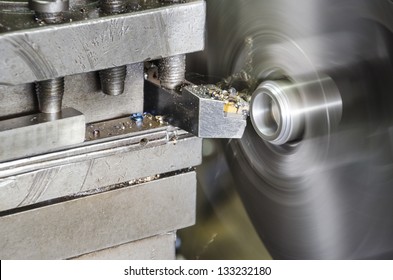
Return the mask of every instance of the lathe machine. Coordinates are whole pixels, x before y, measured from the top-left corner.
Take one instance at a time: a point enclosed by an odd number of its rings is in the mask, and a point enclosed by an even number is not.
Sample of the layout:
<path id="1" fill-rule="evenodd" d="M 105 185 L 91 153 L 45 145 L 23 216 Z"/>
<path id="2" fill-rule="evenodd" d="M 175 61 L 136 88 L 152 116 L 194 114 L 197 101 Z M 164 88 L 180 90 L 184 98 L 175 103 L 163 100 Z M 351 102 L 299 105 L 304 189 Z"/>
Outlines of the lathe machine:
<path id="1" fill-rule="evenodd" d="M 235 184 L 254 226 L 273 258 L 324 259 L 393 258 L 393 155 L 392 151 L 393 103 L 393 36 L 393 2 L 389 0 L 208 0 L 16 0 L 8 1 L 0 0 L 0 259 L 174 259 L 176 231 L 195 223 L 196 176 L 195 167 L 201 163 L 202 138 L 218 138 Z M 207 174 L 213 179 L 218 171 L 212 168 Z"/>

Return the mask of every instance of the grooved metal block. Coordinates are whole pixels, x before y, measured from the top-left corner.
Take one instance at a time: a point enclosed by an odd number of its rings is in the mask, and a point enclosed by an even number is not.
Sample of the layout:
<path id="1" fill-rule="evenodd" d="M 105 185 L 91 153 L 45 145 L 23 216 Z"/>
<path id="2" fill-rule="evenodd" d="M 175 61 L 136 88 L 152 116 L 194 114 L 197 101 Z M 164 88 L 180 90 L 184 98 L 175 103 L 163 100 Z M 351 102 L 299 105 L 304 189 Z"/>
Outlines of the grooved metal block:
<path id="1" fill-rule="evenodd" d="M 151 138 L 147 144 L 140 145 L 140 139 L 150 139 L 145 135 L 141 135 L 119 140 L 100 143 L 86 147 L 80 147 L 66 151 L 36 157 L 8 163 L 0 164 L 0 211 L 21 207 L 61 197 L 73 195 L 94 190 L 98 191 L 102 187 L 154 175 L 173 171 L 199 165 L 201 161 L 201 152 L 202 144 L 201 139 L 190 137 L 168 142 L 166 130 L 149 135 L 152 137 L 158 137 L 158 139 Z"/>
<path id="2" fill-rule="evenodd" d="M 2 56 L 0 63 L 0 84 L 14 85 L 51 79 L 80 73 L 84 73 L 129 64 L 181 54 L 199 51 L 204 48 L 205 17 L 205 1 L 198 0 L 187 3 L 174 5 L 111 16 L 101 17 L 61 24 L 8 32 L 0 34 L 0 52 Z"/>
<path id="3" fill-rule="evenodd" d="M 195 221 L 196 177 L 195 172 L 188 172 L 142 184 L 126 187 L 50 205 L 14 213 L 7 214 L 0 217 L 0 259 L 64 259 L 119 245 L 192 225 Z"/>
<path id="4" fill-rule="evenodd" d="M 152 237 L 147 238 L 116 246 L 72 258 L 76 260 L 171 260 L 175 259 L 175 248 L 176 232 L 169 232 L 169 233 L 157 235 Z"/>

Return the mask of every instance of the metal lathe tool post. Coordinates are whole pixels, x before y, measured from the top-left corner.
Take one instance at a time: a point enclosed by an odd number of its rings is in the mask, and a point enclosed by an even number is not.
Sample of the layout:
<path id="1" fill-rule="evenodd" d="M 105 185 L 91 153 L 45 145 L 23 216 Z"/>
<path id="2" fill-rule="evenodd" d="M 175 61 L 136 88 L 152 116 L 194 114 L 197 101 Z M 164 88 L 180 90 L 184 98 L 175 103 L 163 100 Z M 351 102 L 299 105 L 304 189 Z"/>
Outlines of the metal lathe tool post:
<path id="1" fill-rule="evenodd" d="M 200 0 L 180 1 L 124 1 L 120 12 L 115 12 L 118 2 L 99 3 L 88 0 L 70 0 L 68 9 L 55 10 L 57 6 L 65 7 L 63 1 L 0 2 L 0 249 L 0 259 L 67 259 L 71 258 L 170 259 L 175 258 L 175 231 L 195 223 L 196 176 L 193 168 L 201 163 L 201 141 L 192 130 L 187 131 L 175 126 L 163 116 L 147 112 L 144 100 L 149 94 L 144 87 L 145 81 L 144 62 L 151 61 L 165 68 L 159 61 L 202 50 L 204 45 L 206 3 Z M 50 97 L 40 95 L 39 103 L 33 84 L 41 85 L 65 77 L 57 112 L 42 110 L 42 105 L 51 102 Z M 117 77 L 113 76 L 114 70 L 126 67 L 120 92 L 112 93 L 107 90 Z M 175 86 L 182 85 L 183 73 L 177 77 Z M 113 4 L 110 12 L 102 10 L 107 3 Z M 61 20 L 47 22 L 53 15 Z M 166 76 L 160 80 L 169 83 L 171 78 Z M 174 69 L 162 69 L 167 75 Z M 102 75 L 108 69 L 112 69 L 108 75 Z M 241 120 L 244 131 L 245 121 L 244 116 Z"/>

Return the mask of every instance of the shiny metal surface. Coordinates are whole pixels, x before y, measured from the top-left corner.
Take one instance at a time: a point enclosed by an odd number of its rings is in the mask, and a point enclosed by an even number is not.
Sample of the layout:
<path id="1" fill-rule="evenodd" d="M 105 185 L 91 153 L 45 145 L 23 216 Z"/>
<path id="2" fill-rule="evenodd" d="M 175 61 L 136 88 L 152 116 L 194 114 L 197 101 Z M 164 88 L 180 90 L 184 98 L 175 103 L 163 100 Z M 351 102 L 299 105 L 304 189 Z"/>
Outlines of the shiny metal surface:
<path id="1" fill-rule="evenodd" d="M 330 89 L 328 98 L 320 98 L 318 102 L 315 97 L 314 91 L 303 91 L 302 85 L 296 85 L 287 80 L 265 81 L 259 85 L 252 95 L 251 102 L 250 118 L 255 130 L 262 139 L 274 145 L 282 145 L 291 142 L 301 140 L 307 132 L 306 121 L 307 116 L 311 114 L 315 118 L 320 115 L 329 114 L 330 126 L 337 126 L 341 119 L 342 113 L 342 100 L 337 88 L 334 87 L 334 82 L 330 79 L 325 77 L 324 79 L 320 79 L 319 83 L 325 87 Z"/>
<path id="2" fill-rule="evenodd" d="M 268 1 L 253 0 L 231 1 L 208 1 L 208 38 L 207 47 L 208 75 L 224 78 L 240 72 L 238 83 L 248 88 L 251 94 L 259 84 L 269 81 L 289 80 L 298 90 L 305 107 L 316 109 L 304 111 L 304 132 L 295 142 L 273 145 L 259 136 L 252 125 L 248 125 L 242 140 L 231 141 L 226 145 L 228 160 L 238 185 L 239 192 L 260 236 L 274 258 L 293 259 L 332 259 L 393 258 L 393 187 L 393 157 L 392 150 L 393 98 L 391 93 L 393 89 L 392 45 L 393 7 L 391 1 L 376 1 L 358 0 L 334 1 L 312 0 L 292 1 L 288 0 Z M 342 100 L 342 113 L 334 109 L 338 100 Z"/>
<path id="3" fill-rule="evenodd" d="M 301 137 L 304 130 L 304 115 L 302 111 L 302 101 L 295 88 L 288 83 L 281 81 L 276 82 L 266 81 L 259 86 L 252 95 L 250 117 L 255 130 L 261 138 L 275 145 L 281 145 L 291 141 L 297 140 Z"/>

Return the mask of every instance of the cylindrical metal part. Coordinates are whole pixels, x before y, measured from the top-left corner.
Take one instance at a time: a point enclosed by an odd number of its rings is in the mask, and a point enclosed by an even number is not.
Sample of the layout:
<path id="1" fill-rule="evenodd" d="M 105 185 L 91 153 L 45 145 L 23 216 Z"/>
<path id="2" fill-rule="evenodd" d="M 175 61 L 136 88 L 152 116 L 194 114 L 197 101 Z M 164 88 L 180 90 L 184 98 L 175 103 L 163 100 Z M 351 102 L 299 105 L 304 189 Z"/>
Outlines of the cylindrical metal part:
<path id="1" fill-rule="evenodd" d="M 56 13 L 65 11 L 69 9 L 69 0 L 29 0 L 29 8 L 37 12 L 44 13 Z"/>
<path id="2" fill-rule="evenodd" d="M 126 11 L 126 1 L 124 0 L 100 0 L 100 6 L 103 13 L 109 15 L 122 13 Z"/>
<path id="3" fill-rule="evenodd" d="M 62 108 L 62 101 L 64 93 L 64 77 L 38 82 L 36 84 L 36 92 L 38 99 L 39 106 L 39 110 L 44 113 L 53 114 L 61 112 Z M 38 19 L 45 21 L 46 23 L 53 24 L 64 22 L 64 18 L 62 12 L 69 10 L 69 0 L 30 0 L 29 5 L 30 9 L 34 10 Z"/>
<path id="4" fill-rule="evenodd" d="M 162 87 L 169 89 L 173 89 L 182 84 L 185 78 L 186 56 L 184 53 L 179 55 L 173 56 L 161 59 L 159 63 L 158 72 L 159 70 L 159 77 Z"/>
<path id="5" fill-rule="evenodd" d="M 56 24 L 61 23 L 64 21 L 64 17 L 62 13 L 42 13 L 36 12 L 36 16 L 39 20 L 43 21 L 48 24 Z"/>
<path id="6" fill-rule="evenodd" d="M 124 87 L 125 79 L 127 71 L 126 66 L 115 67 L 106 69 L 99 72 L 102 90 L 105 94 L 114 96 L 122 94 L 124 91 Z M 103 13 L 107 15 L 111 15 L 118 14 L 122 13 L 126 11 L 126 0 L 100 0 L 100 6 Z"/>
<path id="7" fill-rule="evenodd" d="M 110 68 L 103 70 L 99 72 L 102 90 L 105 94 L 114 96 L 122 94 L 124 91 L 124 86 L 127 70 L 126 66 L 122 66 L 118 67 Z"/>
<path id="8" fill-rule="evenodd" d="M 51 114 L 60 112 L 62 107 L 62 100 L 64 92 L 64 78 L 63 77 L 59 78 L 38 82 L 36 84 L 36 91 L 38 99 L 39 106 L 39 110 L 44 113 L 51 113 Z"/>
<path id="9" fill-rule="evenodd" d="M 60 23 L 64 21 L 63 12 L 68 11 L 69 7 L 69 0 L 30 0 L 29 5 L 30 9 L 34 10 L 38 19 L 50 24 L 56 23 Z"/>
<path id="10" fill-rule="evenodd" d="M 281 145 L 291 141 L 299 139 L 302 135 L 305 123 L 303 105 L 299 94 L 294 86 L 288 81 L 266 81 L 259 85 L 253 94 L 251 101 L 251 107 L 250 114 L 252 123 L 259 136 L 266 141 L 276 145 Z"/>

